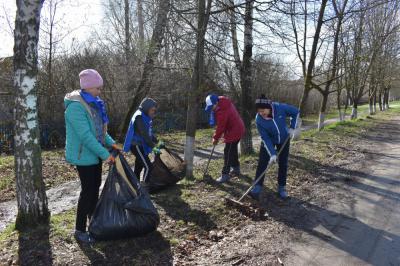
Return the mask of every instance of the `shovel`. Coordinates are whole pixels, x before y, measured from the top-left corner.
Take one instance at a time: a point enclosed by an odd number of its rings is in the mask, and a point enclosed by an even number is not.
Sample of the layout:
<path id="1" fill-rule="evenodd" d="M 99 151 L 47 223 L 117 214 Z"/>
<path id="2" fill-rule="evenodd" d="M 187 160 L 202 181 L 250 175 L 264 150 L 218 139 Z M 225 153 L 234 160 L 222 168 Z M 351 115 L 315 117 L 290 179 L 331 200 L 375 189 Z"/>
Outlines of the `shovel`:
<path id="1" fill-rule="evenodd" d="M 227 197 L 225 199 L 226 203 L 227 203 L 230 205 L 237 206 L 241 208 L 246 206 L 241 202 L 261 179 L 267 172 L 270 167 L 273 164 L 269 163 L 266 168 L 257 178 L 243 195 L 237 200 L 231 199 Z M 278 159 L 279 157 L 283 149 L 287 144 L 290 138 L 290 136 L 288 136 L 284 143 L 281 147 L 277 154 Z"/>

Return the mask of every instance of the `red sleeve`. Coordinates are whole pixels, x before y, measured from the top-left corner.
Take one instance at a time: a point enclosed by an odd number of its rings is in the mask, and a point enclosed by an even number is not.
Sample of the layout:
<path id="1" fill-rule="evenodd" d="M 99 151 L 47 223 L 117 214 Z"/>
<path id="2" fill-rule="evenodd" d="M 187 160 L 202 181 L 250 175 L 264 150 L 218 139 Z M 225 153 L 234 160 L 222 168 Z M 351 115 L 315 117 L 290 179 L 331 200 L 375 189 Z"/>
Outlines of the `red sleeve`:
<path id="1" fill-rule="evenodd" d="M 219 140 L 221 137 L 225 132 L 228 119 L 228 116 L 225 114 L 218 114 L 217 116 L 216 114 L 217 127 L 213 137 L 213 139 Z"/>

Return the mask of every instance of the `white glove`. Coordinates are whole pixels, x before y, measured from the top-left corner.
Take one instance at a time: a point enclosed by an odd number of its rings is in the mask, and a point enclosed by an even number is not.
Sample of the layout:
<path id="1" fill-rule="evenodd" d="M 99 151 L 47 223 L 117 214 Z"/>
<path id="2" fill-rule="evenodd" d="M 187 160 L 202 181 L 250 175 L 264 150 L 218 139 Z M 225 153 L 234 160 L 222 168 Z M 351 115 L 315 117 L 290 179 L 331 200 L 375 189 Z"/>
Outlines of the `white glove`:
<path id="1" fill-rule="evenodd" d="M 289 128 L 288 132 L 291 139 L 295 136 L 294 135 L 295 130 L 291 128 Z"/>
<path id="2" fill-rule="evenodd" d="M 277 157 L 278 156 L 274 155 L 272 156 L 271 156 L 268 164 L 270 165 L 277 162 Z"/>
<path id="3" fill-rule="evenodd" d="M 290 128 L 288 132 L 291 139 L 293 140 L 297 140 L 299 139 L 301 134 L 301 130 L 300 128 L 294 129 Z"/>

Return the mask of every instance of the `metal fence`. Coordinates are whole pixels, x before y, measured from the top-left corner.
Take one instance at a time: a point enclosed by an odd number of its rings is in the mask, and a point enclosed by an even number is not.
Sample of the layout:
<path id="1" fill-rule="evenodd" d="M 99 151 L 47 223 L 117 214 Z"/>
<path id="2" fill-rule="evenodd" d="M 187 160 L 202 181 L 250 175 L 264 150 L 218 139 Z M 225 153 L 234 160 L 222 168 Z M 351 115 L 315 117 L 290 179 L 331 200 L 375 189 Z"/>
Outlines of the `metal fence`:
<path id="1" fill-rule="evenodd" d="M 63 148 L 65 144 L 65 128 L 64 121 L 57 123 L 48 123 L 40 125 L 40 141 L 42 149 L 48 149 Z M 186 110 L 182 109 L 181 111 L 169 112 L 159 112 L 154 121 L 154 131 L 158 134 L 178 130 L 184 130 L 186 126 Z M 0 124 L 0 154 L 12 154 L 14 147 L 14 130 L 12 121 Z M 205 128 L 208 124 L 208 117 L 204 110 L 199 110 L 197 128 Z"/>
<path id="2" fill-rule="evenodd" d="M 51 149 L 60 148 L 64 147 L 65 143 L 65 129 L 64 125 L 60 125 L 40 124 L 40 139 L 41 147 L 45 149 Z M 12 123 L 8 123 L 6 124 L 0 124 L 0 154 L 12 154 L 14 149 L 14 129 Z"/>

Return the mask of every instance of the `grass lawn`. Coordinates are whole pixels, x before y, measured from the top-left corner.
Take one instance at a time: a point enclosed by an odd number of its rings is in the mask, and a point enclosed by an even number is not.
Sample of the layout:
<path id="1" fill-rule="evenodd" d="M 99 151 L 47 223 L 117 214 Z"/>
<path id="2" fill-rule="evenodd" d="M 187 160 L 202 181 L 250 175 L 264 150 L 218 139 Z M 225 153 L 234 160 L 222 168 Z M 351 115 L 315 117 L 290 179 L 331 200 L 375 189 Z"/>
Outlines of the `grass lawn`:
<path id="1" fill-rule="evenodd" d="M 254 177 L 257 163 L 257 154 L 241 157 L 242 176 L 222 185 L 217 184 L 214 180 L 220 172 L 223 160 L 213 160 L 210 165 L 210 176 L 203 179 L 200 169 L 196 171 L 194 180 L 183 180 L 177 185 L 152 196 L 161 216 L 161 222 L 158 231 L 144 237 L 126 240 L 96 243 L 93 247 L 78 245 L 73 238 L 72 234 L 75 218 L 75 209 L 52 216 L 50 225 L 42 227 L 28 233 L 21 233 L 13 230 L 13 224 L 0 234 L 0 264 L 15 263 L 30 265 L 36 265 L 39 261 L 57 264 L 83 265 L 87 264 L 144 265 L 167 264 L 173 259 L 175 263 L 189 264 L 195 260 L 195 251 L 216 242 L 227 233 L 255 222 L 236 210 L 225 206 L 222 198 L 227 197 L 238 198 L 250 184 Z M 382 121 L 389 120 L 395 115 L 400 115 L 400 103 L 395 103 L 389 111 L 379 113 L 372 117 L 367 116 L 356 120 L 340 122 L 328 126 L 322 131 L 312 130 L 305 132 L 299 141 L 292 143 L 288 177 L 288 190 L 291 196 L 307 202 L 320 202 L 330 197 L 323 193 L 328 182 L 347 182 L 349 178 L 345 171 L 327 174 L 328 170 L 337 165 L 345 164 L 362 156 L 362 150 L 357 144 L 364 135 Z M 278 240 L 274 236 L 286 230 L 283 224 L 276 220 L 270 219 L 262 225 L 271 233 L 271 239 L 266 239 L 264 244 L 273 246 Z M 279 202 L 276 197 L 276 178 L 270 178 L 265 183 L 266 196 L 270 202 Z M 4 169 L 12 167 L 12 160 L 3 158 L 0 162 Z M 172 142 L 185 135 L 171 134 L 167 140 Z M 209 139 L 210 130 L 201 133 L 200 138 Z M 268 174 L 274 176 L 277 170 L 273 167 Z M 270 210 L 281 207 L 269 203 Z M 56 171 L 70 171 L 69 168 L 60 168 Z"/>

